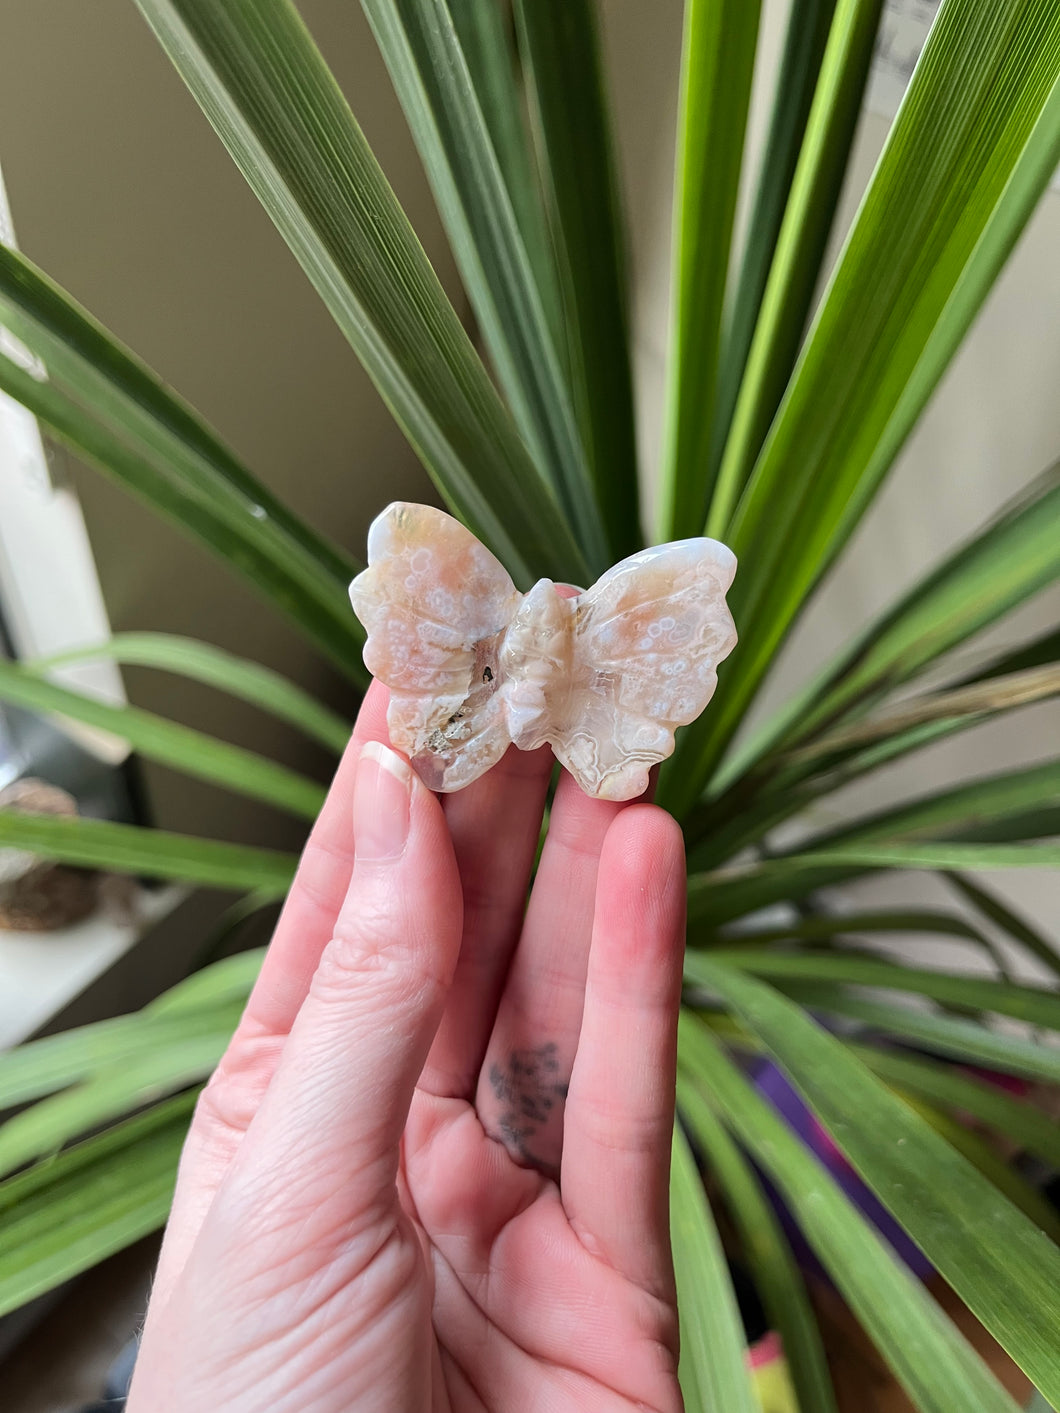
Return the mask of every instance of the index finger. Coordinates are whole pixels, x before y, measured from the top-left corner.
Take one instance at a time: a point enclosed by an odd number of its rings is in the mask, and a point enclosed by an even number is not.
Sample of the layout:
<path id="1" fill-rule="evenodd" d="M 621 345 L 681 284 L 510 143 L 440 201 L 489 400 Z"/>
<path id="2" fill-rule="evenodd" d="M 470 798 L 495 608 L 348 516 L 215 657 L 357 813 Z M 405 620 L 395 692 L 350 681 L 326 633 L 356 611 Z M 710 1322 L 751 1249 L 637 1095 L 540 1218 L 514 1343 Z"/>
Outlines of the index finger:
<path id="1" fill-rule="evenodd" d="M 189 1256 L 215 1194 L 272 1079 L 285 1040 L 303 1004 L 321 956 L 331 936 L 353 872 L 353 787 L 362 747 L 369 740 L 387 741 L 387 690 L 375 682 L 370 687 L 324 805 L 313 828 L 260 973 L 238 1027 L 196 1109 L 182 1156 L 176 1190 L 154 1284 L 152 1311 L 163 1308 Z"/>
<path id="2" fill-rule="evenodd" d="M 364 698 L 352 736 L 342 757 L 325 802 L 309 836 L 262 967 L 237 1033 L 251 1027 L 255 1034 L 287 1035 L 300 1009 L 349 887 L 354 855 L 352 802 L 356 770 L 363 746 L 371 740 L 389 744 L 386 719 L 389 691 L 374 680 Z"/>

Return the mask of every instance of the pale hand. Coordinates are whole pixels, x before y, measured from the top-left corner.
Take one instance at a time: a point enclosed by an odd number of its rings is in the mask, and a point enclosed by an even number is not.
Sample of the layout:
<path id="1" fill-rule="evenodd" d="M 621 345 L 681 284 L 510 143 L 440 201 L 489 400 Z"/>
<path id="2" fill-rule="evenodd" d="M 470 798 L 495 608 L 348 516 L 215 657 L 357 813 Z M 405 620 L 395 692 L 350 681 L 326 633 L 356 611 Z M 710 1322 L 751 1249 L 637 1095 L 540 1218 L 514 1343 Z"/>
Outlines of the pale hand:
<path id="1" fill-rule="evenodd" d="M 304 857 L 259 979 L 235 1037 L 199 1103 L 182 1162 L 127 1413 L 545 1413 L 638 1410 L 679 1413 L 676 1316 L 668 1227 L 668 1178 L 683 927 L 684 867 L 679 828 L 657 807 L 589 800 L 563 777 L 529 906 L 524 908 L 551 764 L 549 752 L 510 752 L 486 777 L 440 803 L 393 753 L 368 743 L 386 741 L 385 691 L 373 686 Z"/>

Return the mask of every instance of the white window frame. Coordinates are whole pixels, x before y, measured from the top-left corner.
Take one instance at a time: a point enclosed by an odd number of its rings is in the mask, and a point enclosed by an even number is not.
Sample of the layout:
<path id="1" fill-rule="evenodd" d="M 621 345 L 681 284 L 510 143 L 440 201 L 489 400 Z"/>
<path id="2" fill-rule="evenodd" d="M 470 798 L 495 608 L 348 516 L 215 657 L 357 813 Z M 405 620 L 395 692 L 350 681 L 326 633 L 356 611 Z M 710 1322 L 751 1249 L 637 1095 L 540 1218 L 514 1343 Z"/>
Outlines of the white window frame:
<path id="1" fill-rule="evenodd" d="M 0 391 L 0 614 L 16 658 L 30 660 L 105 640 L 111 635 L 109 622 L 82 512 L 73 489 L 53 479 L 45 445 L 34 415 Z M 127 701 L 119 668 L 106 660 L 65 667 L 54 675 L 65 684 L 118 705 Z M 81 729 L 77 735 L 98 755 L 118 763 L 128 752 L 124 744 L 103 733 Z M 0 354 L 41 373 L 31 355 L 6 331 L 0 328 Z M 15 248 L 14 228 L 0 172 L 0 242 Z"/>

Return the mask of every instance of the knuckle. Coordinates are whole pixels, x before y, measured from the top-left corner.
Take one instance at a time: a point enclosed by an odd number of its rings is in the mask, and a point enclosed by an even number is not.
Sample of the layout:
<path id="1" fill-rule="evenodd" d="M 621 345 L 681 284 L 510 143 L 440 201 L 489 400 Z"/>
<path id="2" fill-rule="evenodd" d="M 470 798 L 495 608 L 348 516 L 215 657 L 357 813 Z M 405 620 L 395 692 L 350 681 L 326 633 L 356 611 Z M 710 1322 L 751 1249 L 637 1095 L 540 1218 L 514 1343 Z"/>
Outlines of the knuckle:
<path id="1" fill-rule="evenodd" d="M 442 979 L 433 973 L 424 949 L 417 947 L 378 918 L 358 917 L 356 926 L 338 926 L 323 955 L 312 985 L 314 994 L 325 1002 L 348 998 L 355 991 L 364 1001 L 374 997 L 379 1003 L 394 1007 L 431 1004 L 442 987 Z"/>
<path id="2" fill-rule="evenodd" d="M 404 921 L 388 897 L 380 897 L 374 891 L 366 896 L 362 895 L 342 909 L 336 919 L 330 944 L 332 948 L 345 947 L 352 955 L 359 952 L 380 953 L 387 952 L 400 937 Z"/>
<path id="3" fill-rule="evenodd" d="M 282 1041 L 276 1035 L 245 1036 L 229 1048 L 210 1077 L 196 1103 L 194 1127 L 214 1144 L 237 1141 L 246 1131 L 260 1105 L 273 1074 Z"/>
<path id="4" fill-rule="evenodd" d="M 582 1097 L 577 1106 L 577 1122 L 582 1135 L 600 1152 L 617 1158 L 655 1153 L 667 1149 L 673 1113 L 657 1104 L 639 1111 L 632 1110 L 619 1099 L 590 1098 Z"/>

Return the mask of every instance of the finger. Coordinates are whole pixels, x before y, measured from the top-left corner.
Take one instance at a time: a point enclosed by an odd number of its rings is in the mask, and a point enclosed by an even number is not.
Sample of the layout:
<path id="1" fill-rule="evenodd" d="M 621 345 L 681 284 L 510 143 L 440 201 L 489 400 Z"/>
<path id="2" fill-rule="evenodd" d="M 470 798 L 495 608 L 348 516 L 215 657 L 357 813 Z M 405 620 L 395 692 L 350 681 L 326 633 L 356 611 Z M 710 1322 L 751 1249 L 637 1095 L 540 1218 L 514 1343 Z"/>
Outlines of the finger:
<path id="1" fill-rule="evenodd" d="M 358 1214 L 394 1201 L 399 1145 L 416 1081 L 439 1022 L 457 958 L 462 928 L 459 878 L 441 806 L 403 758 L 376 743 L 367 744 L 357 769 L 353 804 L 355 857 L 349 888 L 306 999 L 296 1019 L 267 1092 L 216 1200 L 288 1203 L 295 1192 L 300 1211 L 314 1213 L 314 1224 L 341 1215 L 333 1229 L 340 1240 Z"/>
<path id="2" fill-rule="evenodd" d="M 233 1309 L 253 1350 L 274 1324 L 281 1340 L 335 1306 L 336 1291 L 352 1289 L 363 1305 L 414 1312 L 427 1336 L 416 1341 L 412 1370 L 429 1350 L 429 1307 L 421 1304 L 401 1257 L 375 1262 L 385 1244 L 395 1252 L 410 1239 L 396 1189 L 399 1144 L 418 1073 L 433 1037 L 458 951 L 461 928 L 459 880 L 441 806 L 402 757 L 370 740 L 357 764 L 352 801 L 354 856 L 349 886 L 306 997 L 279 1057 L 271 1082 L 202 1220 L 201 1232 L 164 1300 L 152 1298 L 144 1341 L 165 1342 L 159 1323 L 171 1302 L 185 1301 L 184 1312 L 235 1272 L 234 1290 L 250 1300 L 246 1310 Z M 402 1406 L 422 1406 L 422 1390 L 410 1387 Z M 357 1309 L 344 1302 L 349 1321 L 358 1326 Z"/>
<path id="3" fill-rule="evenodd" d="M 591 936 L 600 849 L 611 823 L 623 806 L 587 797 L 565 771 L 556 792 L 551 821 L 519 943 L 512 961 L 477 1086 L 476 1107 L 487 1133 L 503 1142 L 518 1162 L 557 1175 L 562 1142 L 563 1100 L 580 1029 L 586 969 Z"/>
<path id="4" fill-rule="evenodd" d="M 349 885 L 353 864 L 353 789 L 358 760 L 366 740 L 386 741 L 387 689 L 374 682 L 365 696 L 351 740 L 342 757 L 322 811 L 312 829 L 262 967 L 237 1030 L 198 1105 L 181 1158 L 180 1174 L 154 1286 L 156 1304 L 165 1300 L 194 1243 L 208 1207 L 269 1084 L 284 1041 L 305 997 Z"/>
<path id="5" fill-rule="evenodd" d="M 500 763 L 478 781 L 443 801 L 462 883 L 464 928 L 459 959 L 445 1012 L 420 1083 L 424 1091 L 440 1097 L 472 1098 L 511 958 L 519 936 L 553 759 L 547 747 L 529 753 L 511 747 Z"/>
<path id="6" fill-rule="evenodd" d="M 227 1124 L 237 1133 L 244 1131 L 270 1078 L 278 1053 L 302 1004 L 348 888 L 354 859 L 352 804 L 359 755 L 368 740 L 387 742 L 386 713 L 389 695 L 381 684 L 372 682 L 324 804 L 305 845 L 294 880 L 243 1015 L 211 1084 L 212 1115 L 215 1119 L 223 1108 Z"/>
<path id="7" fill-rule="evenodd" d="M 390 692 L 373 680 L 361 706 L 354 731 L 341 760 L 324 805 L 304 847 L 299 866 L 246 1011 L 245 1022 L 257 1032 L 286 1036 L 305 998 L 323 950 L 332 935 L 335 920 L 348 889 L 354 856 L 352 804 L 355 778 L 363 746 L 370 740 L 389 745 L 386 715 Z"/>
<path id="8" fill-rule="evenodd" d="M 425 1091 L 438 1097 L 473 1098 L 512 956 L 519 939 L 553 758 L 547 747 L 527 754 L 512 746 L 495 769 L 466 789 L 446 798 L 445 809 L 460 870 L 464 897 L 464 936 L 449 1003 L 420 1085 Z M 581 591 L 572 585 L 556 584 L 555 589 L 560 598 L 576 597 Z"/>
<path id="9" fill-rule="evenodd" d="M 673 818 L 654 806 L 639 805 L 623 813 L 610 828 L 602 853 L 582 1026 L 566 1106 L 561 1179 L 562 1198 L 572 1226 L 587 1247 L 628 1278 L 665 1299 L 673 1293 L 668 1234 L 669 1161 L 675 1090 L 677 1030 L 681 986 L 686 892 L 682 835 Z"/>

